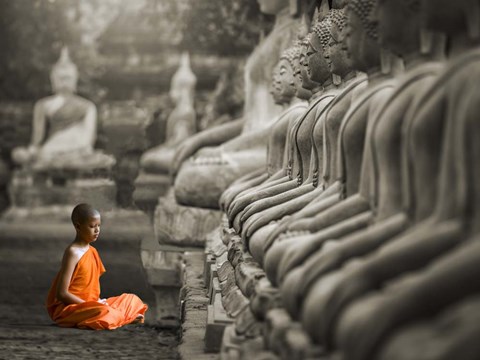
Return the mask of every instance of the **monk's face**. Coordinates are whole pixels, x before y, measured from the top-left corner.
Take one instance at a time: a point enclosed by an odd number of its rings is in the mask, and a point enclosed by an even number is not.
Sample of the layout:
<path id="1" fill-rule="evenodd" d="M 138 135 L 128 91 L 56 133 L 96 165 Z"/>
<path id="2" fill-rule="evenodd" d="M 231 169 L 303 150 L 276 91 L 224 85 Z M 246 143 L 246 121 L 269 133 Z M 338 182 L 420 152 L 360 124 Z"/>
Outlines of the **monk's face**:
<path id="1" fill-rule="evenodd" d="M 76 230 L 77 232 L 77 236 L 82 240 L 88 243 L 95 242 L 98 238 L 100 231 L 101 219 L 99 215 L 97 216 L 90 217 L 84 221 L 75 225 Z"/>

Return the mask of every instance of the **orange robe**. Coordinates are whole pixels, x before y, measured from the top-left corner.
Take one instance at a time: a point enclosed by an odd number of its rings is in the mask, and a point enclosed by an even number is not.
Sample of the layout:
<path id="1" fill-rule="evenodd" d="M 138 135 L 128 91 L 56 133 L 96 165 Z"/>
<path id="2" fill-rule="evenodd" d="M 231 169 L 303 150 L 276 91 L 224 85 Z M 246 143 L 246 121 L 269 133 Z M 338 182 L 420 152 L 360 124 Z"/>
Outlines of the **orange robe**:
<path id="1" fill-rule="evenodd" d="M 68 291 L 86 301 L 80 304 L 71 304 L 67 305 L 56 298 L 56 291 L 59 278 L 59 273 L 55 278 L 49 292 L 46 305 L 49 314 L 53 321 L 62 327 L 69 327 L 86 328 L 98 330 L 107 329 L 114 329 L 130 323 L 136 319 L 139 314 L 144 315 L 149 306 L 142 302 L 140 298 L 133 294 L 123 294 L 119 296 L 106 299 L 108 305 L 97 302 L 100 296 L 100 288 L 99 277 L 106 271 L 97 251 L 94 247 L 90 246 L 86 253 L 82 256 L 77 264 L 72 276 Z"/>

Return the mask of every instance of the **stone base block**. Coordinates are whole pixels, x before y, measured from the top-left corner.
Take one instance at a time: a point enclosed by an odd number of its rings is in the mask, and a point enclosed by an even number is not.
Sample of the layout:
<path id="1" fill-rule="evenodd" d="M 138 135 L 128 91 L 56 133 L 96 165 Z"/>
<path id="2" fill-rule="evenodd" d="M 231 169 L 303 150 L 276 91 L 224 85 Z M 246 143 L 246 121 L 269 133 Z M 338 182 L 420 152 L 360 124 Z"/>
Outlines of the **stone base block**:
<path id="1" fill-rule="evenodd" d="M 204 247 L 206 240 L 207 234 L 214 230 L 219 225 L 222 214 L 220 211 L 207 209 L 184 206 L 177 204 L 174 198 L 171 188 L 166 196 L 160 198 L 154 216 L 154 227 L 156 236 L 159 243 L 181 246 Z"/>
<path id="2" fill-rule="evenodd" d="M 207 326 L 205 336 L 205 351 L 210 352 L 216 352 L 220 351 L 223 334 L 225 327 L 233 323 L 233 319 L 228 316 L 225 310 L 222 305 L 221 294 L 218 293 L 215 297 L 214 304 L 208 305 L 207 312 Z"/>
<path id="3" fill-rule="evenodd" d="M 153 216 L 153 214 L 157 205 L 159 197 L 164 196 L 170 187 L 170 177 L 166 174 L 150 174 L 142 172 L 135 180 L 134 185 L 135 189 L 133 193 L 133 199 L 135 204 L 142 210 Z"/>
<path id="4" fill-rule="evenodd" d="M 12 206 L 30 208 L 50 206 L 74 205 L 80 203 L 89 203 L 100 210 L 110 210 L 116 208 L 116 201 L 117 189 L 115 183 L 111 180 L 107 178 L 86 178 L 70 179 L 60 182 L 56 182 L 51 178 L 44 179 L 44 181 L 34 181 L 30 178 L 15 174 L 9 186 L 9 190 L 10 202 Z"/>

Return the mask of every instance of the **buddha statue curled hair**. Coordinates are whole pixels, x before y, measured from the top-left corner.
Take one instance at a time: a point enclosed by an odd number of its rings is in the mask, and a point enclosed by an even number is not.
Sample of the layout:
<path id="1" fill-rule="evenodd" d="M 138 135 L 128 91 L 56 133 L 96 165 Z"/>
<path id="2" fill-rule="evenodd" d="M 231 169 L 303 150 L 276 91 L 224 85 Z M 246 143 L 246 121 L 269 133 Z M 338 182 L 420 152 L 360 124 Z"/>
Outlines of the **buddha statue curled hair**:
<path id="1" fill-rule="evenodd" d="M 331 20 L 327 17 L 321 21 L 314 24 L 312 28 L 312 32 L 316 34 L 319 37 L 323 50 L 327 50 L 330 38 L 330 34 Z"/>
<path id="2" fill-rule="evenodd" d="M 337 30 L 341 31 L 345 28 L 347 24 L 347 20 L 346 16 L 345 11 L 344 9 L 331 9 L 329 13 L 329 20 L 331 21 L 332 25 L 334 25 L 339 29 Z"/>
<path id="3" fill-rule="evenodd" d="M 296 69 L 298 64 L 298 60 L 301 54 L 301 43 L 299 42 L 295 42 L 294 45 L 293 45 L 285 50 L 280 57 L 280 60 L 284 59 L 284 60 L 288 61 L 290 65 L 294 71 Z"/>
<path id="4" fill-rule="evenodd" d="M 376 23 L 372 20 L 371 16 L 372 11 L 376 5 L 377 0 L 351 0 L 348 4 L 348 9 L 352 11 L 357 14 L 361 21 L 366 31 L 367 35 L 376 40 L 378 39 L 378 29 Z M 414 0 L 409 0 L 409 2 L 414 2 Z"/>

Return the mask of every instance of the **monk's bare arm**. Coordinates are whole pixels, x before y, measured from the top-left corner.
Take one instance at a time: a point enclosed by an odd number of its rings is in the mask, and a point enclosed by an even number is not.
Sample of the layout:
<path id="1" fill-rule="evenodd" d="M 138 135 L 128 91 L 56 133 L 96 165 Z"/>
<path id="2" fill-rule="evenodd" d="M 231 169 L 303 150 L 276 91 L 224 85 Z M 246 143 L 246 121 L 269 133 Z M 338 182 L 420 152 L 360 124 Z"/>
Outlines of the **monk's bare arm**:
<path id="1" fill-rule="evenodd" d="M 62 264 L 60 271 L 56 294 L 57 299 L 61 301 L 66 304 L 76 304 L 83 303 L 84 300 L 73 294 L 71 294 L 68 290 L 75 267 L 79 260 L 81 256 L 80 254 L 70 247 L 68 247 L 65 252 L 63 257 Z"/>

